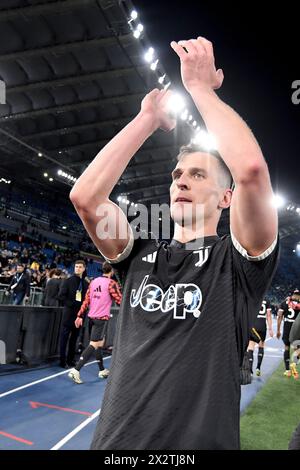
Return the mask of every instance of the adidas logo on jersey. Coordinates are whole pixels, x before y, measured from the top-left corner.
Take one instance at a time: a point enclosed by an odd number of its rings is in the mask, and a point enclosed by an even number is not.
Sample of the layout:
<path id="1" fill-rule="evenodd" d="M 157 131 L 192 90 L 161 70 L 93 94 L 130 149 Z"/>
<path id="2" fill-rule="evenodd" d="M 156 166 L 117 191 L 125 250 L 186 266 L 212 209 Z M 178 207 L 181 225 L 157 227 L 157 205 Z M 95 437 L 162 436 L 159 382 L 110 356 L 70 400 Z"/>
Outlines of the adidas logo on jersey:
<path id="1" fill-rule="evenodd" d="M 102 292 L 101 287 L 102 286 L 98 286 L 95 290 L 95 292 Z"/>
<path id="2" fill-rule="evenodd" d="M 156 251 L 152 253 L 147 255 L 141 259 L 144 261 L 150 263 L 154 263 L 156 259 L 157 253 L 157 251 Z"/>

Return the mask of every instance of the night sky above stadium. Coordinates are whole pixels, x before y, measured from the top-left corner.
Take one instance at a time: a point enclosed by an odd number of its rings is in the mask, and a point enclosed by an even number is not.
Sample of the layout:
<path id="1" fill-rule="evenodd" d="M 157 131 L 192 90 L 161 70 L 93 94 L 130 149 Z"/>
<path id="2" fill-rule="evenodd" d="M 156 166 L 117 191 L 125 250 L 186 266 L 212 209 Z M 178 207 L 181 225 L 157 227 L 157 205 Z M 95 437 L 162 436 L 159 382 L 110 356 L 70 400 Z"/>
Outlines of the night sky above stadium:
<path id="1" fill-rule="evenodd" d="M 222 88 L 216 93 L 240 114 L 253 131 L 262 149 L 269 166 L 274 190 L 290 200 L 300 203 L 299 184 L 300 155 L 300 49 L 299 44 L 300 14 L 300 4 L 269 3 L 256 0 L 248 3 L 216 2 L 186 1 L 149 1 L 135 0 L 134 4 L 144 25 L 147 36 L 172 81 L 172 88 L 184 92 L 180 79 L 179 60 L 169 45 L 171 40 L 190 39 L 202 35 L 213 42 L 217 67 L 223 69 L 225 78 Z M 292 83 L 299 79 L 299 86 L 292 90 Z M 299 104 L 293 104 L 292 99 L 293 93 L 295 102 L 299 101 Z"/>

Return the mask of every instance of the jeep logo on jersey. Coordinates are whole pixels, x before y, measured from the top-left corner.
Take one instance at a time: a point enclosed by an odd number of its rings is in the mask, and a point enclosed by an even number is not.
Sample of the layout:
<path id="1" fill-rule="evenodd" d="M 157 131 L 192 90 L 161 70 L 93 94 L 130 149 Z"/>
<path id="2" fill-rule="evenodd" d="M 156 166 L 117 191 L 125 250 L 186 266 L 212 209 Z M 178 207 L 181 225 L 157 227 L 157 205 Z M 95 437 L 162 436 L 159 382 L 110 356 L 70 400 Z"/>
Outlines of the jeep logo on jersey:
<path id="1" fill-rule="evenodd" d="M 136 307 L 140 305 L 142 309 L 148 312 L 152 312 L 160 310 L 165 313 L 173 311 L 173 319 L 186 319 L 186 314 L 191 312 L 196 319 L 201 315 L 200 308 L 202 301 L 202 294 L 200 288 L 196 285 L 192 283 L 171 285 L 165 293 L 159 286 L 152 284 L 146 284 L 150 275 L 144 276 L 144 278 L 138 290 L 132 289 L 130 300 L 131 307 Z"/>

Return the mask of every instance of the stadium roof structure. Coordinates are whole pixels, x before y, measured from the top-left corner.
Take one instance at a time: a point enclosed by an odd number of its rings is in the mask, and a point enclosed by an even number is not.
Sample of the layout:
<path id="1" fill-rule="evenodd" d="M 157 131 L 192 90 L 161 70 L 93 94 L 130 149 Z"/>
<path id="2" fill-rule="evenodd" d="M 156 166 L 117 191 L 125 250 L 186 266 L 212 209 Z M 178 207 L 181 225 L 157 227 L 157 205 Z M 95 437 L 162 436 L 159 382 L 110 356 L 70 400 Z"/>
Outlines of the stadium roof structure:
<path id="1" fill-rule="evenodd" d="M 69 193 L 71 180 L 58 175 L 58 170 L 76 178 L 106 143 L 139 111 L 141 100 L 148 91 L 159 86 L 158 78 L 164 75 L 166 84 L 167 74 L 160 62 L 154 71 L 143 58 L 150 43 L 143 32 L 138 39 L 133 34 L 134 25 L 130 18 L 132 5 L 129 1 L 105 0 L 37 0 L 2 0 L 0 7 L 0 77 L 6 86 L 6 104 L 0 104 L 0 169 L 3 177 L 21 182 L 62 196 Z M 181 121 L 175 134 L 158 131 L 149 139 L 131 162 L 114 192 L 115 197 L 122 194 L 132 201 L 147 204 L 151 202 L 168 202 L 168 188 L 171 179 L 170 174 L 179 146 L 190 140 L 190 133 L 186 124 Z"/>

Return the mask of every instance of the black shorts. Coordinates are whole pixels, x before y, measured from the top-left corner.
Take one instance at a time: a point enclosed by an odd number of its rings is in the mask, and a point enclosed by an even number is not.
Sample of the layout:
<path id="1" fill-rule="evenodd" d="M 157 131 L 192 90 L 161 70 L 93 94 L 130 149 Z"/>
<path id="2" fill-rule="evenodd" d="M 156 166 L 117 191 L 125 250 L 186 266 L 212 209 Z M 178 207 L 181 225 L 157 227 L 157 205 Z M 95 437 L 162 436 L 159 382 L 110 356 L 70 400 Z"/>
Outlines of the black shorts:
<path id="1" fill-rule="evenodd" d="M 255 329 L 253 326 L 250 331 L 250 341 L 255 341 L 253 342 L 259 343 L 260 341 L 264 342 L 266 337 L 266 329 L 262 330 Z"/>
<path id="2" fill-rule="evenodd" d="M 285 346 L 290 346 L 290 344 L 289 337 L 292 324 L 293 323 L 285 323 L 284 326 L 283 330 L 283 334 L 282 339 Z"/>
<path id="3" fill-rule="evenodd" d="M 93 319 L 89 318 L 91 327 L 92 326 L 90 338 L 90 341 L 96 342 L 104 339 L 106 335 L 108 326 L 108 320 L 103 320 Z"/>

